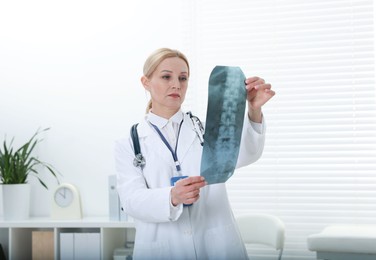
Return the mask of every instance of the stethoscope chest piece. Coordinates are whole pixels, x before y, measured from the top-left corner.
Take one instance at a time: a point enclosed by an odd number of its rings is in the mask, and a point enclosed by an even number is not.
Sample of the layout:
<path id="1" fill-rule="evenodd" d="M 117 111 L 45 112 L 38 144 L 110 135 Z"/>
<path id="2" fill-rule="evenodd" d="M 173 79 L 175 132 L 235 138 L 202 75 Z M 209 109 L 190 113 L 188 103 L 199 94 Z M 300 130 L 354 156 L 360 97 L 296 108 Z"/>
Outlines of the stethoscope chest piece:
<path id="1" fill-rule="evenodd" d="M 146 163 L 145 158 L 141 155 L 143 154 L 139 153 L 137 155 L 136 153 L 134 160 L 133 159 L 133 164 L 135 167 L 139 167 L 143 168 L 143 167 Z"/>

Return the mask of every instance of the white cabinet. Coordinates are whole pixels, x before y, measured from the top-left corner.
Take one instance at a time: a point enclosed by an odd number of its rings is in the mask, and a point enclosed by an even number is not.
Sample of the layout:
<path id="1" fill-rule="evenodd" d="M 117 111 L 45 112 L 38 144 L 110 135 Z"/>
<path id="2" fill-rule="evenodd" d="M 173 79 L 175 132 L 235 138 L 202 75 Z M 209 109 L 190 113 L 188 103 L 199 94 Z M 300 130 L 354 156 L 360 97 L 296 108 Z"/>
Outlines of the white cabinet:
<path id="1" fill-rule="evenodd" d="M 71 234 L 76 234 L 76 241 L 85 240 L 94 243 L 99 243 L 100 246 L 97 251 L 100 255 L 101 260 L 113 259 L 114 249 L 130 245 L 134 242 L 135 230 L 133 222 L 128 222 L 112 221 L 107 218 L 85 218 L 81 220 L 71 221 L 63 221 L 51 220 L 47 218 L 32 218 L 25 221 L 4 221 L 0 220 L 0 243 L 4 250 L 7 259 L 11 260 L 24 259 L 31 259 L 32 253 L 32 231 L 51 231 L 54 235 L 54 258 L 59 259 L 62 252 L 61 243 L 62 241 L 64 246 L 69 246 L 69 240 L 61 241 L 62 234 L 63 236 Z M 96 253 L 92 251 L 91 253 Z"/>

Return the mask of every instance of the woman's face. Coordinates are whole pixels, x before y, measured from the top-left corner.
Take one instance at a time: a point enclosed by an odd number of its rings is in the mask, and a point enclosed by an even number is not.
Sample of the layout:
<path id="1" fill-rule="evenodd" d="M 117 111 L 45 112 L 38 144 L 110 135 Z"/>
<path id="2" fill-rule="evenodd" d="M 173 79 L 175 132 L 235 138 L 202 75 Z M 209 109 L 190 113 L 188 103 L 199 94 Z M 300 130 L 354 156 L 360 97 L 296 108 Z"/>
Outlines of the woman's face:
<path id="1" fill-rule="evenodd" d="M 141 80 L 145 88 L 150 92 L 152 101 L 152 112 L 162 117 L 169 118 L 179 110 L 184 100 L 187 89 L 189 76 L 188 73 L 188 67 L 184 60 L 177 57 L 167 58 L 161 62 L 153 73 L 151 77 L 147 78 L 144 75 Z"/>

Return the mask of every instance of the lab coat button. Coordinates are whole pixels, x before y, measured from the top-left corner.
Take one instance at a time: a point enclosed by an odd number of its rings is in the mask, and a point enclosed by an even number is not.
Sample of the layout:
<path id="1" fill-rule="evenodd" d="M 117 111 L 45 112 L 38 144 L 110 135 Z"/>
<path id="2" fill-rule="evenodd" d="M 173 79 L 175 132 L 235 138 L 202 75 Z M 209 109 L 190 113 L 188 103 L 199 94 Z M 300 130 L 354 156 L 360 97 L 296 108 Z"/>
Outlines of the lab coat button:
<path id="1" fill-rule="evenodd" d="M 188 230 L 184 231 L 184 234 L 190 236 L 192 234 L 191 230 Z"/>

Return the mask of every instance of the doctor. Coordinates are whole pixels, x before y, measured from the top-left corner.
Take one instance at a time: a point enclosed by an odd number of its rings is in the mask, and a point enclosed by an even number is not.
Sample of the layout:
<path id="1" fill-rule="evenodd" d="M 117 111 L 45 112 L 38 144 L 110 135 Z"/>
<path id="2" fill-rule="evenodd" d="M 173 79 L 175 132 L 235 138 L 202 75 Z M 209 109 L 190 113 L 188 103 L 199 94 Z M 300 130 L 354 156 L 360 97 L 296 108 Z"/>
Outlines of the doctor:
<path id="1" fill-rule="evenodd" d="M 145 63 L 141 82 L 145 89 L 150 92 L 151 98 L 144 118 L 137 127 L 141 151 L 146 161 L 144 167 L 137 167 L 133 165 L 134 156 L 133 143 L 130 136 L 115 143 L 115 155 L 118 184 L 117 188 L 124 211 L 135 219 L 136 233 L 133 259 L 247 259 L 247 253 L 236 225 L 228 199 L 225 184 L 207 185 L 203 177 L 199 177 L 202 148 L 199 137 L 193 129 L 193 122 L 189 116 L 180 109 L 187 90 L 190 73 L 188 60 L 180 51 L 162 48 L 151 54 Z M 261 108 L 275 93 L 262 78 L 253 77 L 246 80 L 248 111 L 245 120 L 237 166 L 241 167 L 255 162 L 262 154 L 265 136 L 265 128 Z M 179 181 L 172 187 L 170 183 L 171 176 L 187 175 L 188 177 Z M 177 156 L 176 164 L 172 154 L 172 150 Z M 183 204 L 193 204 L 188 206 Z"/>

